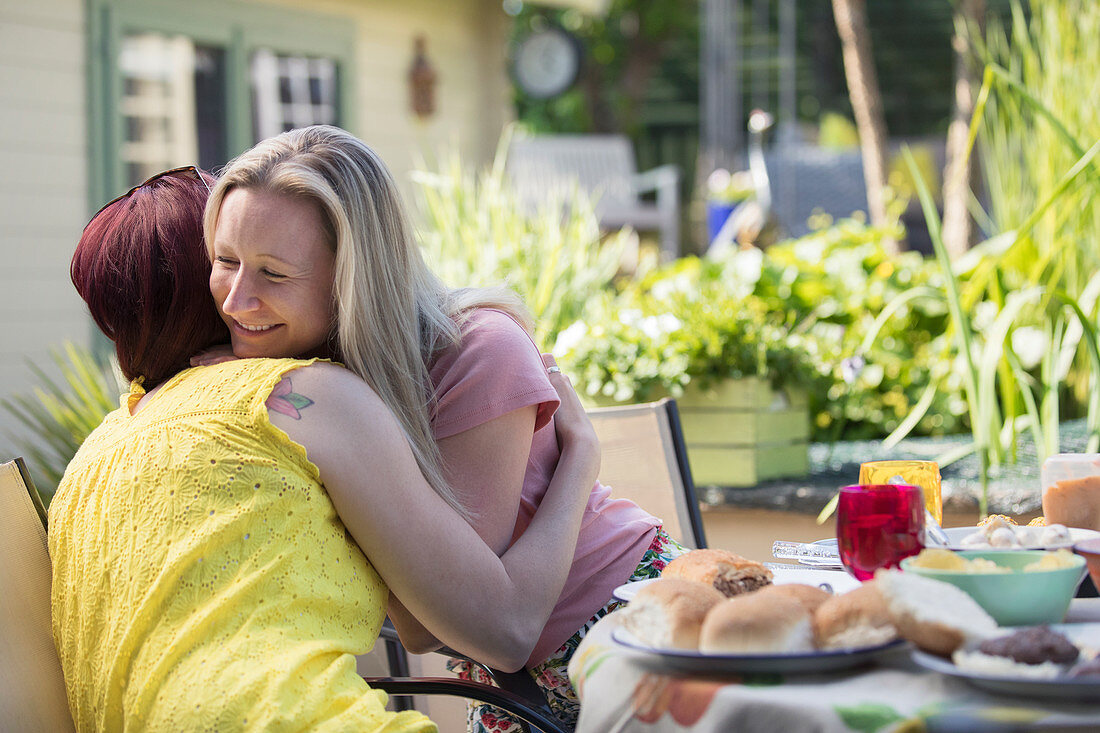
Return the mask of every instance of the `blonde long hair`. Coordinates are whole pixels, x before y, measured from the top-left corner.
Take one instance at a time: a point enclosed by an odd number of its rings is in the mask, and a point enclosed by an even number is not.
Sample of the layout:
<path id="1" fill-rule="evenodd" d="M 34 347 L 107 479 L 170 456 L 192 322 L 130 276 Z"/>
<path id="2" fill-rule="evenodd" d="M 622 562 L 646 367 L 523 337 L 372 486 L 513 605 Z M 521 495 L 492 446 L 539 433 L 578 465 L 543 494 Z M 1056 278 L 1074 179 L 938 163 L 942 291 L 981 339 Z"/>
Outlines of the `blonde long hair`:
<path id="1" fill-rule="evenodd" d="M 203 221 L 207 245 L 211 252 L 220 209 L 225 195 L 234 188 L 249 188 L 316 201 L 325 216 L 329 241 L 335 253 L 334 284 L 336 357 L 371 386 L 394 414 L 405 431 L 417 461 L 428 482 L 452 507 L 466 515 L 443 476 L 440 453 L 429 427 L 433 397 L 427 362 L 438 350 L 457 343 L 466 314 L 478 307 L 504 309 L 530 331 L 530 318 L 516 295 L 504 289 L 449 289 L 425 264 L 392 174 L 378 155 L 352 134 L 333 126 L 312 126 L 287 132 L 263 141 L 228 163 L 210 194 Z"/>

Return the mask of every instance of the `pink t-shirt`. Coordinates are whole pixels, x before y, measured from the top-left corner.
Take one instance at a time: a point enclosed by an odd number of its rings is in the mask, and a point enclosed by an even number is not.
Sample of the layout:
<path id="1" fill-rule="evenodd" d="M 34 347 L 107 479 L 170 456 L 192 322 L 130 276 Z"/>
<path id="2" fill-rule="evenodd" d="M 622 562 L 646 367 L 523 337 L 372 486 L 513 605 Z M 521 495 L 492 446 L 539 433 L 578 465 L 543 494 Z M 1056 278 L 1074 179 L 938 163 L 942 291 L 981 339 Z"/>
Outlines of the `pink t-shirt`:
<path id="1" fill-rule="evenodd" d="M 538 411 L 513 539 L 525 531 L 552 477 L 560 455 L 552 419 L 560 401 L 546 374 L 539 350 L 524 329 L 510 317 L 500 311 L 484 309 L 475 313 L 464 327 L 461 345 L 441 352 L 430 365 L 430 375 L 437 397 L 432 418 L 432 430 L 437 440 L 458 434 L 523 407 L 538 405 Z M 627 581 L 651 543 L 660 521 L 629 501 L 611 498 L 609 489 L 596 482 L 588 500 L 572 564 L 563 592 L 527 663 L 534 667 L 552 654 L 610 600 L 613 589 Z"/>

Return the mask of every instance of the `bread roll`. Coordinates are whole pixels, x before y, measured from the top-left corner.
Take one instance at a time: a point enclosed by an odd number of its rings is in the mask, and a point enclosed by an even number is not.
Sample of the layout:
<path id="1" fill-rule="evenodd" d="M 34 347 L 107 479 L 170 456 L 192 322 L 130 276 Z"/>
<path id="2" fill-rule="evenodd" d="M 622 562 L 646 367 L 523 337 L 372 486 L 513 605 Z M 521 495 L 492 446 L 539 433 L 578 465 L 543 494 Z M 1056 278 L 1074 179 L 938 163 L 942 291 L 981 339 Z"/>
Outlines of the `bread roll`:
<path id="1" fill-rule="evenodd" d="M 813 625 L 815 644 L 819 649 L 828 650 L 854 648 L 884 644 L 898 637 L 898 632 L 891 619 L 884 599 L 874 580 L 863 583 L 860 587 L 841 595 L 833 596 L 819 606 L 814 614 Z"/>
<path id="2" fill-rule="evenodd" d="M 708 585 L 683 579 L 662 577 L 641 589 L 623 610 L 618 612 L 622 627 L 629 631 L 641 641 L 654 647 L 696 650 L 698 645 L 700 627 L 708 611 L 725 599 L 718 591 Z"/>
<path id="3" fill-rule="evenodd" d="M 756 592 L 762 593 L 784 595 L 799 601 L 812 616 L 819 607 L 834 596 L 830 593 L 817 586 L 797 583 L 770 585 Z"/>
<path id="4" fill-rule="evenodd" d="M 716 549 L 700 549 L 691 551 L 672 560 L 662 572 L 662 578 L 677 578 L 710 584 L 726 597 L 731 597 L 761 588 L 772 583 L 773 574 L 764 565 L 724 550 Z"/>
<path id="5" fill-rule="evenodd" d="M 949 583 L 901 571 L 884 569 L 876 572 L 875 581 L 884 599 L 892 622 L 901 636 L 925 651 L 947 657 L 969 640 L 984 639 L 997 631 L 998 625 L 986 611 L 964 591 Z"/>
<path id="6" fill-rule="evenodd" d="M 733 654 L 776 654 L 808 652 L 813 650 L 811 615 L 799 601 L 789 595 L 768 593 L 762 591 L 729 598 L 714 606 L 707 615 L 700 630 L 699 647 L 702 652 Z"/>

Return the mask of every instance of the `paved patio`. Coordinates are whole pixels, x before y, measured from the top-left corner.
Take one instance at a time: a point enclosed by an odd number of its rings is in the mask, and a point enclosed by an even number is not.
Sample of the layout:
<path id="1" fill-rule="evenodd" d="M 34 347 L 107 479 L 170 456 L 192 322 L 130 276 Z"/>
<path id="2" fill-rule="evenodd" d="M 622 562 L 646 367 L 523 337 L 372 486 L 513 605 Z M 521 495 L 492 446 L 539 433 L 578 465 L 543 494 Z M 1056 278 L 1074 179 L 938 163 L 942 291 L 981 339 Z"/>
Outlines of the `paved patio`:
<path id="1" fill-rule="evenodd" d="M 772 480 L 747 488 L 698 486 L 700 498 L 705 505 L 779 510 L 816 515 L 840 487 L 857 482 L 860 463 L 867 460 L 900 459 L 938 460 L 943 455 L 970 442 L 969 434 L 937 438 L 912 438 L 887 451 L 880 441 L 857 441 L 832 443 L 811 443 L 810 448 L 810 474 L 804 478 Z M 1016 462 L 992 468 L 989 486 L 989 512 L 1013 515 L 1041 513 L 1040 463 L 1030 435 L 1021 435 L 1017 441 Z M 976 455 L 970 455 L 947 466 L 941 466 L 942 489 L 945 512 L 968 513 L 976 511 L 981 490 L 979 461 Z M 1061 427 L 1061 451 L 1069 453 L 1085 452 L 1088 438 L 1084 420 L 1065 421 Z"/>

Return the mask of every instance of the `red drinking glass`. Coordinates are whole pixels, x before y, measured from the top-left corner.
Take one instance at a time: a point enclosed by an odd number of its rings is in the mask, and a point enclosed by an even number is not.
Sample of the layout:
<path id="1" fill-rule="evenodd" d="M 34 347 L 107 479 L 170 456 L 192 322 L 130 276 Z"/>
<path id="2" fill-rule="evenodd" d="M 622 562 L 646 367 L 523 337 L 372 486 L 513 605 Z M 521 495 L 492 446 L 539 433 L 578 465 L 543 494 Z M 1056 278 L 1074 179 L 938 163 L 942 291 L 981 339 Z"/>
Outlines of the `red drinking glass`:
<path id="1" fill-rule="evenodd" d="M 893 485 L 856 485 L 840 488 L 837 510 L 837 536 L 840 558 L 846 569 L 856 578 L 862 581 L 872 578 L 877 568 L 896 567 L 903 558 L 919 553 L 923 547 L 924 507 L 921 488 L 910 485 L 897 484 Z"/>

